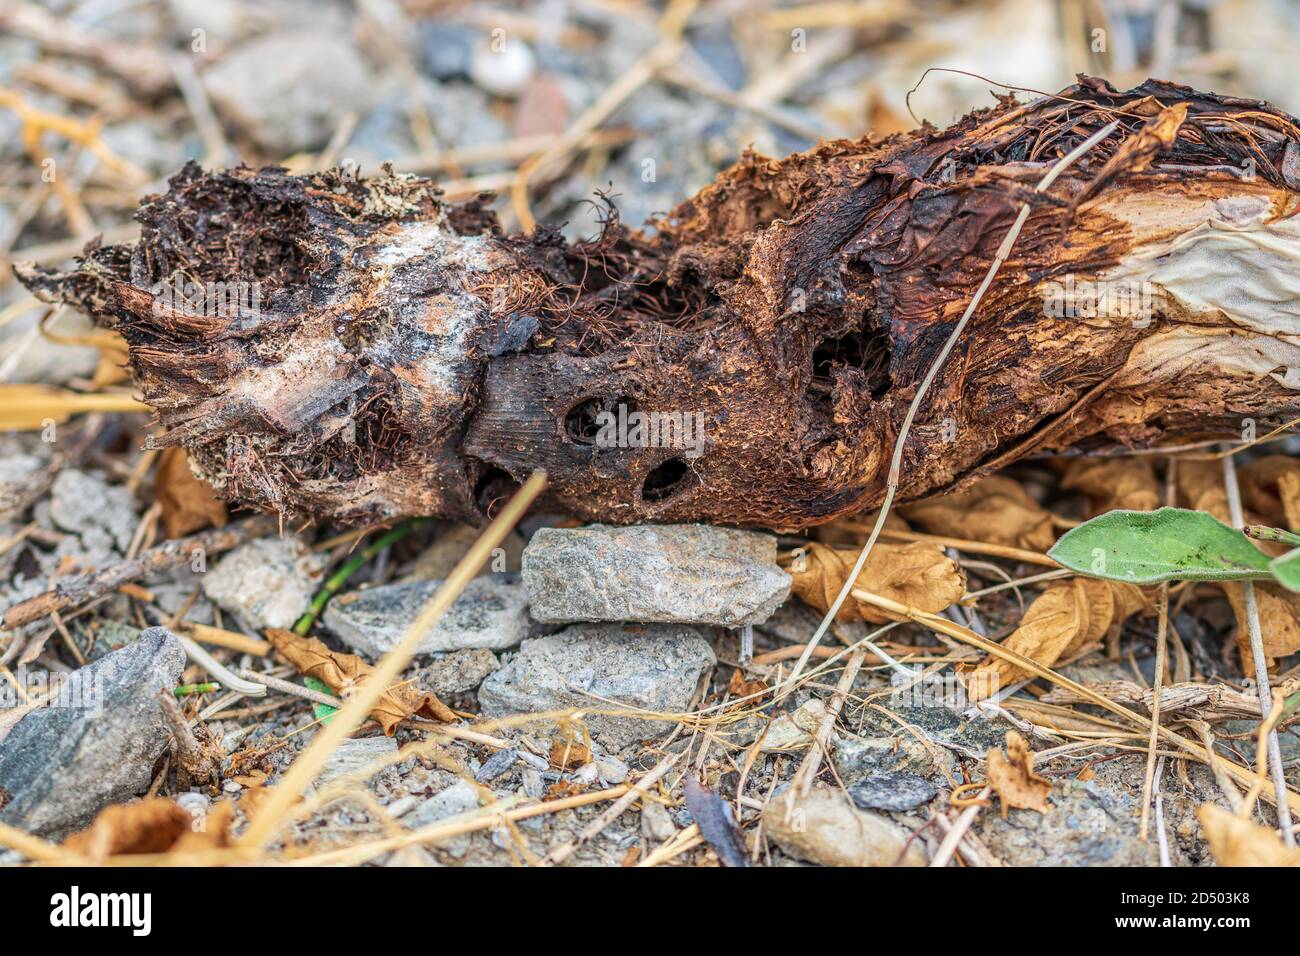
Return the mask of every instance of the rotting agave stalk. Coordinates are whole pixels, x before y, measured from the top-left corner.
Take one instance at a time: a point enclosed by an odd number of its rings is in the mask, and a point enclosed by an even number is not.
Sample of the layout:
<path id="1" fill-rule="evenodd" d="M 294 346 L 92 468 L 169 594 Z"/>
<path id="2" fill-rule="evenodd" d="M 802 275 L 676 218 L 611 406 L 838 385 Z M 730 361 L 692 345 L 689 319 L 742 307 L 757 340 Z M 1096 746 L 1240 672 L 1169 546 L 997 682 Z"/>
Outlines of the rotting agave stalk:
<path id="1" fill-rule="evenodd" d="M 143 237 L 136 245 L 92 248 L 70 273 L 20 266 L 21 280 L 44 300 L 69 302 L 124 333 L 137 385 L 167 431 L 155 444 L 184 444 L 196 468 L 228 498 L 287 513 L 366 521 L 416 514 L 476 520 L 534 468 L 550 473 L 549 504 L 585 518 L 618 522 L 699 520 L 793 530 L 880 502 L 892 447 L 910 399 L 1026 201 L 1033 211 L 979 310 L 924 401 L 906 444 L 900 496 L 910 499 L 957 487 L 1031 452 L 1149 446 L 1168 438 L 1239 436 L 1245 417 L 1262 427 L 1296 415 L 1300 357 L 1300 132 L 1293 118 L 1267 105 L 1150 81 L 1126 93 L 1085 78 L 1060 94 L 1020 106 L 1009 98 L 942 131 L 929 128 L 884 140 L 835 141 L 776 162 L 749 154 L 643 234 L 626 230 L 613 215 L 597 240 L 568 244 L 553 230 L 503 236 L 482 201 L 446 204 L 431 181 L 389 174 L 362 182 L 335 172 L 295 178 L 273 168 L 205 174 L 189 165 L 139 211 Z M 200 311 L 160 292 L 184 284 L 255 282 L 258 307 Z M 1115 118 L 1121 125 L 1042 195 L 1032 187 L 1054 161 Z M 656 414 L 658 434 L 610 442 L 603 427 L 617 410 Z M 703 422 L 703 443 L 682 448 L 665 426 Z"/>

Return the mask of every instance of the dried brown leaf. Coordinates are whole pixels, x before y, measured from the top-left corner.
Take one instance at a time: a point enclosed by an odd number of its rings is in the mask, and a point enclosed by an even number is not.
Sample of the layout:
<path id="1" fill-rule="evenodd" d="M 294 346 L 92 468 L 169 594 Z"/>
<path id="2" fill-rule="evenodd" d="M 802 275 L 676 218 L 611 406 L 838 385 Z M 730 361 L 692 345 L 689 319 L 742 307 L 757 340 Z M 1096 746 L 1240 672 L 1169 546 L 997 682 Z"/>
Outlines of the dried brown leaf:
<path id="1" fill-rule="evenodd" d="M 1141 590 L 1130 584 L 1083 578 L 1077 578 L 1051 586 L 1035 599 L 1026 610 L 1016 631 L 1002 643 L 1004 647 L 1048 667 L 1092 642 L 1099 640 L 1133 614 L 1149 606 L 1149 601 Z M 990 655 L 963 676 L 969 696 L 977 700 L 990 696 L 1003 687 L 1033 675 L 1021 667 Z"/>
<path id="2" fill-rule="evenodd" d="M 1259 459 L 1239 471 L 1241 491 L 1245 506 L 1258 514 L 1268 524 L 1287 528 L 1294 531 L 1300 530 L 1300 459 L 1282 455 L 1270 455 Z"/>
<path id="3" fill-rule="evenodd" d="M 1045 814 L 1051 807 L 1047 799 L 1052 789 L 1051 782 L 1033 771 L 1033 754 L 1024 738 L 1017 732 L 1013 730 L 1006 733 L 1006 755 L 1000 748 L 991 748 L 987 755 L 987 781 L 1001 801 L 1001 816 L 1006 819 L 1009 808 L 1028 809 Z"/>
<path id="4" fill-rule="evenodd" d="M 945 554 L 940 546 L 926 541 L 905 544 L 876 543 L 856 583 L 857 587 L 928 612 L 937 613 L 959 600 L 965 592 L 965 575 L 959 565 Z M 792 591 L 816 610 L 827 611 L 842 588 L 858 556 L 858 550 L 836 549 L 811 541 L 802 552 L 785 559 L 793 578 Z M 862 621 L 882 623 L 899 619 L 872 605 L 848 599 L 836 618 L 841 622 Z"/>
<path id="5" fill-rule="evenodd" d="M 1180 501 L 1185 507 L 1206 512 L 1226 523 L 1231 523 L 1222 465 L 1218 462 L 1182 461 L 1177 469 L 1175 482 Z"/>
<path id="6" fill-rule="evenodd" d="M 1300 649 L 1300 595 L 1273 584 L 1256 582 L 1254 588 L 1263 640 L 1264 655 L 1272 660 L 1288 656 Z M 1241 583 L 1229 583 L 1221 586 L 1233 610 L 1237 623 L 1236 638 L 1244 661 L 1251 661 L 1250 637 L 1245 604 L 1244 587 Z"/>
<path id="7" fill-rule="evenodd" d="M 89 827 L 71 835 L 65 841 L 65 846 L 93 861 L 100 861 L 115 855 L 198 851 L 227 845 L 232 806 L 225 802 L 201 818 L 197 818 L 169 798 L 151 797 L 141 800 L 107 807 L 99 813 Z"/>
<path id="8" fill-rule="evenodd" d="M 159 459 L 155 479 L 156 495 L 162 511 L 162 517 L 167 537 L 173 539 L 213 526 L 223 527 L 229 519 L 225 505 L 216 498 L 210 486 L 196 477 L 190 468 L 187 454 L 182 447 L 169 447 L 163 451 Z"/>
<path id="9" fill-rule="evenodd" d="M 1148 511 L 1156 509 L 1160 504 L 1161 496 L 1152 461 L 1148 458 L 1136 457 L 1114 458 L 1086 458 L 1074 459 L 1069 462 L 1061 481 L 1061 489 L 1081 492 L 1088 500 L 1088 516 L 1092 517 L 1113 510 L 1131 510 Z"/>
<path id="10" fill-rule="evenodd" d="M 1056 541 L 1051 516 L 1014 480 L 999 475 L 983 479 L 962 492 L 902 506 L 900 510 L 906 519 L 929 533 L 1046 552 Z"/>
<path id="11" fill-rule="evenodd" d="M 728 691 L 732 698 L 743 698 L 768 691 L 769 687 L 768 683 L 761 679 L 746 680 L 740 669 L 736 669 L 732 673 L 728 686 Z"/>
<path id="12" fill-rule="evenodd" d="M 1198 808 L 1197 815 L 1218 865 L 1228 867 L 1250 867 L 1254 866 L 1289 867 L 1300 866 L 1300 849 L 1286 847 L 1274 832 L 1236 815 L 1214 804 L 1207 803 Z"/>
<path id="13" fill-rule="evenodd" d="M 375 669 L 359 656 L 334 651 L 318 640 L 301 636 L 291 631 L 271 628 L 266 631 L 266 637 L 277 650 L 304 675 L 316 677 L 346 700 L 370 675 Z M 456 715 L 432 693 L 420 690 L 408 683 L 400 683 L 388 688 L 369 712 L 380 724 L 385 734 L 392 737 L 401 720 L 414 716 L 421 716 L 444 722 L 456 721 Z"/>
<path id="14" fill-rule="evenodd" d="M 583 766 L 591 761 L 592 755 L 589 749 L 582 741 L 571 739 L 554 738 L 552 742 L 549 757 L 551 765 L 560 769 L 571 769 Z"/>

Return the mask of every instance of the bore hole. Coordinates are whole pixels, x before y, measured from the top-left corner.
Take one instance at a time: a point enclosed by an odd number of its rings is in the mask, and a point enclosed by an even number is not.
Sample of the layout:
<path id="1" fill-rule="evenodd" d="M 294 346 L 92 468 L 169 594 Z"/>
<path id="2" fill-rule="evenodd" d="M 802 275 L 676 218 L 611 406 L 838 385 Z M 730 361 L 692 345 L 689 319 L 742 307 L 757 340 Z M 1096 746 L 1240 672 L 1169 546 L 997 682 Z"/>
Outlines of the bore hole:
<path id="1" fill-rule="evenodd" d="M 481 513 L 491 520 L 499 510 L 513 495 L 520 485 L 505 470 L 495 467 L 489 467 L 481 475 L 475 484 L 474 499 Z"/>
<path id="2" fill-rule="evenodd" d="M 868 337 L 854 332 L 844 337 L 824 340 L 813 350 L 813 376 L 809 391 L 828 396 L 833 390 L 836 370 L 843 368 L 850 369 L 861 375 L 872 397 L 878 400 L 886 394 L 890 385 L 888 348 L 881 336 Z"/>
<path id="3" fill-rule="evenodd" d="M 675 457 L 666 460 L 655 467 L 646 477 L 642 486 L 641 499 L 645 502 L 661 502 L 676 494 L 685 484 L 690 474 L 688 464 L 683 458 Z"/>
<path id="4" fill-rule="evenodd" d="M 564 435 L 570 443 L 582 445 L 591 445 L 595 444 L 603 423 L 602 413 L 608 412 L 617 417 L 622 407 L 624 415 L 630 415 L 635 409 L 635 403 L 625 395 L 614 398 L 594 397 L 585 399 L 571 408 L 564 417 Z"/>

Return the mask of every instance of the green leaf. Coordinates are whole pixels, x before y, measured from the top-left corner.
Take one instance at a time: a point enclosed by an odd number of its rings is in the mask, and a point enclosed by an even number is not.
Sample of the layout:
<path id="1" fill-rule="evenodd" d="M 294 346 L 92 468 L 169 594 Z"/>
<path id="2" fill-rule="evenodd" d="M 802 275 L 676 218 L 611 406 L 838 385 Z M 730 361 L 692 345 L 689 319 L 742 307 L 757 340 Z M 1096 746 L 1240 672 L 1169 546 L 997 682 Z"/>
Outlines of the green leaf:
<path id="1" fill-rule="evenodd" d="M 1272 560 L 1270 564 L 1270 570 L 1278 582 L 1291 591 L 1300 591 L 1300 547 Z"/>
<path id="2" fill-rule="evenodd" d="M 314 716 L 323 724 L 328 724 L 338 709 L 333 707 L 319 703 L 313 702 L 313 708 Z M 334 693 L 330 687 L 318 679 L 312 676 L 306 676 L 303 681 L 306 686 L 321 693 L 330 694 Z M 344 702 L 340 701 L 340 705 Z"/>
<path id="3" fill-rule="evenodd" d="M 1086 575 L 1144 585 L 1169 580 L 1246 580 L 1270 578 L 1269 557 L 1258 550 L 1241 531 L 1229 527 L 1208 514 L 1184 509 L 1162 508 L 1153 512 L 1113 511 L 1093 519 L 1067 532 L 1048 553 L 1063 566 Z"/>

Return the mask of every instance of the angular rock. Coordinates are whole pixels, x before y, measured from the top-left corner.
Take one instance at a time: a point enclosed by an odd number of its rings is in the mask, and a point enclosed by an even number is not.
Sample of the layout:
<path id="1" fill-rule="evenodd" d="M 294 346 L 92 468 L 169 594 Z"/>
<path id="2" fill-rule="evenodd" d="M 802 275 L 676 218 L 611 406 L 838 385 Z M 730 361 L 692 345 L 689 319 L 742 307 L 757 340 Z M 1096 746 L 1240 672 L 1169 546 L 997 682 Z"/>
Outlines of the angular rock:
<path id="1" fill-rule="evenodd" d="M 413 810 L 402 817 L 401 822 L 406 828 L 417 829 L 437 823 L 450 817 L 477 809 L 479 805 L 479 789 L 466 780 L 459 780 L 432 797 L 424 801 Z M 435 842 L 428 845 L 441 847 L 454 857 L 463 857 L 469 848 L 469 835 L 462 835 Z"/>
<path id="2" fill-rule="evenodd" d="M 642 832 L 646 839 L 656 844 L 664 842 L 674 836 L 677 830 L 671 815 L 664 805 L 654 800 L 643 800 L 641 807 L 641 822 Z"/>
<path id="3" fill-rule="evenodd" d="M 325 555 L 314 554 L 296 535 L 283 538 L 271 537 L 255 540 L 235 548 L 202 576 L 204 595 L 254 628 L 289 628 L 306 609 L 320 583 L 326 562 Z"/>
<path id="4" fill-rule="evenodd" d="M 129 547 L 136 527 L 134 495 L 126 487 L 112 485 L 99 475 L 69 468 L 61 470 L 51 486 L 50 517 L 54 524 L 62 530 L 76 534 L 91 548 L 100 543 L 124 553 Z"/>
<path id="5" fill-rule="evenodd" d="M 783 752 L 802 748 L 811 744 L 826 714 L 826 705 L 822 699 L 811 699 L 793 712 L 782 714 L 772 721 L 767 728 L 760 747 L 760 752 Z"/>
<path id="6" fill-rule="evenodd" d="M 541 622 L 628 621 L 736 626 L 763 622 L 789 597 L 791 578 L 776 563 L 776 538 L 769 534 L 703 525 L 651 525 L 620 527 L 592 525 L 576 529 L 542 528 L 533 536 L 523 554 L 523 576 L 534 618 Z"/>
<path id="7" fill-rule="evenodd" d="M 686 708 L 701 676 L 717 662 L 711 647 L 693 628 L 677 625 L 636 625 L 579 624 L 545 637 L 525 641 L 511 661 L 486 679 L 478 692 L 483 714 L 494 717 L 582 707 L 587 710 L 617 708 L 590 695 L 654 711 L 675 712 Z M 585 719 L 592 736 L 612 751 L 665 731 L 668 723 L 635 717 L 589 714 Z"/>
<path id="8" fill-rule="evenodd" d="M 981 813 L 973 828 L 985 846 L 1006 865 L 1043 867 L 1064 866 L 1159 866 L 1158 841 L 1142 842 L 1138 834 L 1139 800 L 1095 785 L 1068 779 L 1058 781 L 1050 797 L 1051 808 L 1046 814 L 1031 810 L 1011 809 L 1005 821 L 996 813 Z M 1177 866 L 1182 856 L 1171 843 Z"/>
<path id="9" fill-rule="evenodd" d="M 909 844 L 909 832 L 880 815 L 857 809 L 840 791 L 816 785 L 807 795 L 799 797 L 789 789 L 773 798 L 763 812 L 763 832 L 786 852 L 802 860 L 826 866 L 924 866 L 928 860 L 921 841 L 914 840 Z"/>
<path id="10" fill-rule="evenodd" d="M 905 811 L 917 808 L 932 800 L 937 794 L 937 789 L 925 778 L 915 774 L 905 773 L 884 773 L 865 777 L 848 787 L 848 793 L 853 802 L 859 809 L 868 810 Z"/>
<path id="11" fill-rule="evenodd" d="M 486 760 L 475 774 L 475 780 L 480 783 L 489 783 L 508 771 L 514 764 L 518 758 L 518 751 L 508 748 L 496 752 Z"/>
<path id="12" fill-rule="evenodd" d="M 476 689 L 486 677 L 501 666 L 495 654 L 489 650 L 480 648 L 456 651 L 434 660 L 421 674 L 421 683 L 440 697 L 463 693 Z"/>
<path id="13" fill-rule="evenodd" d="M 170 740 L 156 697 L 158 690 L 174 688 L 185 666 L 185 653 L 175 636 L 162 627 L 151 627 L 132 643 L 71 674 L 51 705 L 26 715 L 0 743 L 0 822 L 43 836 L 58 835 L 86 824 L 103 806 L 128 799 L 148 788 L 155 764 Z"/>
<path id="14" fill-rule="evenodd" d="M 364 113 L 372 101 L 374 87 L 369 68 L 352 44 L 332 34 L 312 31 L 274 34 L 237 45 L 231 54 L 204 75 L 205 86 L 217 110 L 262 147 L 282 157 L 323 146 L 337 125 L 338 117 L 349 112 Z"/>
<path id="15" fill-rule="evenodd" d="M 861 738 L 846 735 L 836 740 L 832 758 L 837 775 L 849 787 L 860 780 L 879 775 L 905 773 L 910 775 L 929 776 L 939 770 L 933 752 L 911 736 Z"/>
<path id="16" fill-rule="evenodd" d="M 376 761 L 397 752 L 398 744 L 396 740 L 385 736 L 343 740 L 331 754 L 318 775 L 317 784 L 323 784 L 345 775 L 358 771 Z"/>
<path id="17" fill-rule="evenodd" d="M 417 650 L 420 654 L 476 648 L 503 649 L 518 645 L 528 634 L 531 626 L 527 596 L 517 573 L 502 573 L 472 580 L 439 622 L 423 636 Z M 324 624 L 353 650 L 374 660 L 396 645 L 405 630 L 443 582 L 429 582 L 386 585 L 340 596 L 331 601 L 324 615 Z"/>

